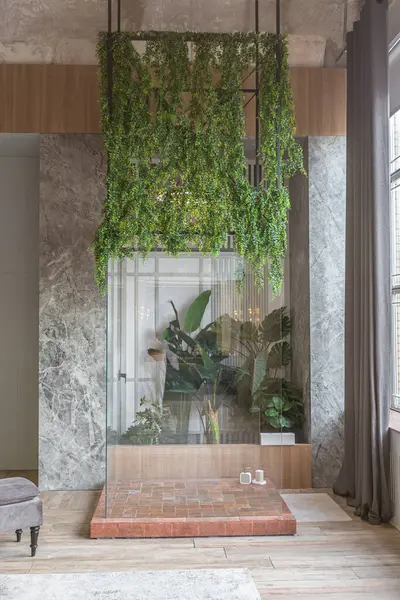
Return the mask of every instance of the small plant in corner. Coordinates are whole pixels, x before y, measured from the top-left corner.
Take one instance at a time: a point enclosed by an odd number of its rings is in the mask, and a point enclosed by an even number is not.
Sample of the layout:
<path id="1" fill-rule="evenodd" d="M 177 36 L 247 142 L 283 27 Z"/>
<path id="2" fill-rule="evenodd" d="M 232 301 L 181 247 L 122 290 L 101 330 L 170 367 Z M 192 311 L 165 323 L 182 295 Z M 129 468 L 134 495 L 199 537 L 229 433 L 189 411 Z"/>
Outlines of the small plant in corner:
<path id="1" fill-rule="evenodd" d="M 149 403 L 144 396 L 140 401 L 140 410 L 136 413 L 136 417 L 134 422 L 120 438 L 120 444 L 145 445 L 151 445 L 163 443 L 165 441 L 167 434 L 166 428 L 167 416 L 164 409 L 157 403 Z"/>

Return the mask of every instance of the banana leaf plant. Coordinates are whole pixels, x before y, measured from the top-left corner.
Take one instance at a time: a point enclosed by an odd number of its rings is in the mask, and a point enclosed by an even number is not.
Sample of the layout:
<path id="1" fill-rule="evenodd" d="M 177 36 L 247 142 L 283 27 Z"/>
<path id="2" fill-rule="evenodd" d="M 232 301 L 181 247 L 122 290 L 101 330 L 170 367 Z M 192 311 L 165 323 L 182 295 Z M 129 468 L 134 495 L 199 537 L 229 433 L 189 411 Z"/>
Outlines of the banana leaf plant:
<path id="1" fill-rule="evenodd" d="M 213 329 L 217 334 L 217 339 L 221 340 L 221 347 L 228 353 L 236 352 L 240 353 L 243 362 L 237 374 L 236 381 L 238 395 L 247 401 L 250 410 L 260 412 L 261 420 L 261 431 L 267 431 L 273 429 L 291 429 L 301 427 L 304 420 L 304 409 L 301 389 L 283 376 L 285 368 L 289 365 L 292 359 L 292 348 L 286 338 L 291 334 L 292 325 L 285 306 L 273 311 L 264 318 L 259 326 L 250 321 L 244 322 L 236 321 L 226 314 L 216 320 Z"/>
<path id="2" fill-rule="evenodd" d="M 230 403 L 236 394 L 235 384 L 238 374 L 238 369 L 224 363 L 231 353 L 222 350 L 218 342 L 218 334 L 214 322 L 209 323 L 206 327 L 199 329 L 210 298 L 211 290 L 201 292 L 188 309 L 182 326 L 175 304 L 171 301 L 175 317 L 164 331 L 162 337 L 166 343 L 172 356 L 166 355 L 166 368 L 165 391 L 183 393 L 195 401 L 207 442 L 215 444 L 220 443 L 219 411 L 222 405 Z M 160 350 L 149 348 L 148 352 L 155 360 L 159 360 Z"/>

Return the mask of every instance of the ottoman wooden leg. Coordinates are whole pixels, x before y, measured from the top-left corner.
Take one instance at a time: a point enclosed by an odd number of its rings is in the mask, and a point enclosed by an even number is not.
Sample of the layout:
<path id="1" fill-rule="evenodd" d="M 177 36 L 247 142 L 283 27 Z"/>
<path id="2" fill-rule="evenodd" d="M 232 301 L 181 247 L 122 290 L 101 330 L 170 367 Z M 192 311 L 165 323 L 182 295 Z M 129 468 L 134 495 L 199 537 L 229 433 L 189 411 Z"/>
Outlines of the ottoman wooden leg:
<path id="1" fill-rule="evenodd" d="M 38 544 L 38 540 L 40 528 L 40 526 L 30 527 L 31 535 L 31 546 L 30 544 L 31 550 L 31 557 L 33 557 L 36 555 L 36 551 Z"/>
<path id="2" fill-rule="evenodd" d="M 21 540 L 22 535 L 23 531 L 22 529 L 17 529 L 15 533 L 16 533 L 17 538 L 17 542 L 20 542 Z"/>

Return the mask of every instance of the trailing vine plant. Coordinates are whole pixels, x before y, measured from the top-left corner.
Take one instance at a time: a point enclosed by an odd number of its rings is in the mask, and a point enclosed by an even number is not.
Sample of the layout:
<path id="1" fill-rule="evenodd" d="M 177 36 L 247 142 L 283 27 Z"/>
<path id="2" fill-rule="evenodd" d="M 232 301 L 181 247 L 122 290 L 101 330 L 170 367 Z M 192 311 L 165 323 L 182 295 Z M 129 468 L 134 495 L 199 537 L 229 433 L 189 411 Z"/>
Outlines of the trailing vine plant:
<path id="1" fill-rule="evenodd" d="M 99 34 L 98 54 L 100 65 L 100 93 L 102 128 L 108 160 L 107 195 L 102 220 L 93 244 L 98 286 L 105 289 L 108 259 L 129 257 L 136 251 L 144 257 L 155 247 L 175 255 L 195 245 L 203 252 L 217 255 L 226 242 L 228 233 L 233 232 L 235 247 L 252 268 L 257 285 L 263 285 L 265 263 L 270 262 L 269 277 L 274 292 L 278 293 L 282 283 L 282 260 L 285 254 L 287 212 L 291 205 L 285 181 L 303 168 L 301 148 L 296 144 L 292 94 L 290 86 L 286 37 L 267 34 L 191 34 L 192 44 L 190 48 L 183 33 L 135 33 L 146 37 L 145 49 L 141 54 L 132 43 L 132 33 Z M 253 69 L 257 46 L 260 69 L 260 116 L 261 134 L 260 159 L 263 175 L 257 189 L 252 187 L 246 175 L 246 161 L 243 142 L 245 127 L 243 104 L 243 77 Z M 278 74 L 276 57 L 279 50 L 281 58 L 281 67 Z M 110 82 L 110 56 L 112 65 Z"/>

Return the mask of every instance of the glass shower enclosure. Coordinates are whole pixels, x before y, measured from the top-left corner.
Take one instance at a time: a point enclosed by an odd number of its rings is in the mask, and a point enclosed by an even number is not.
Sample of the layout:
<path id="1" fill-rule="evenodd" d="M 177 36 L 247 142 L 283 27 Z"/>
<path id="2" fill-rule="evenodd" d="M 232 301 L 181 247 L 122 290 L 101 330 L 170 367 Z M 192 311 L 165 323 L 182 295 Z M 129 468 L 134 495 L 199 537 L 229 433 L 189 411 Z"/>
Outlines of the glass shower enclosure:
<path id="1" fill-rule="evenodd" d="M 126 537 L 152 537 L 176 535 L 229 535 L 250 533 L 250 519 L 274 515 L 281 520 L 286 509 L 275 488 L 280 487 L 282 463 L 282 447 L 277 436 L 281 436 L 283 408 L 281 375 L 285 364 L 283 339 L 285 335 L 284 293 L 274 299 L 267 283 L 261 291 L 255 288 L 251 274 L 235 252 L 231 238 L 218 257 L 204 256 L 196 250 L 171 257 L 160 251 L 153 252 L 144 260 L 139 256 L 109 263 L 107 313 L 107 473 L 101 509 L 105 519 L 121 523 L 119 531 L 134 531 Z M 264 454 L 260 434 L 267 432 L 275 435 L 272 447 Z M 238 526 L 246 517 L 247 530 Z M 251 534 L 254 530 L 254 519 L 251 523 Z"/>

